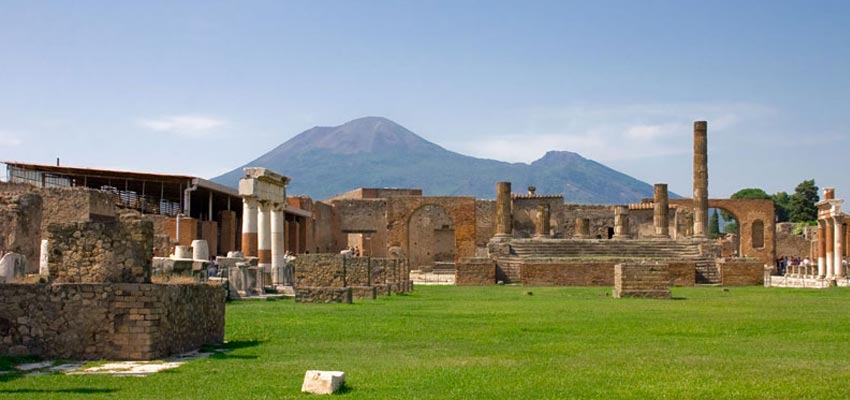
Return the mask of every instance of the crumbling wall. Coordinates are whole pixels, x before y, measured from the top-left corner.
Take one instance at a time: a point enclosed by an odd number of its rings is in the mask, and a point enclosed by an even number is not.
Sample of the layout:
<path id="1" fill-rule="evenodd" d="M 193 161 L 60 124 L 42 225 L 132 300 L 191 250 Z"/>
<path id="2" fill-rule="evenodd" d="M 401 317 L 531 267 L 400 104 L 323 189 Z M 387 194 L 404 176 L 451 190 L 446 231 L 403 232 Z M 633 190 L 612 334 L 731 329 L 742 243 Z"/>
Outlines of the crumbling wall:
<path id="1" fill-rule="evenodd" d="M 43 202 L 41 196 L 22 185 L 4 184 L 0 188 L 0 227 L 0 252 L 14 252 L 25 256 L 27 260 L 27 273 L 37 273 L 40 250 L 42 213 Z"/>
<path id="2" fill-rule="evenodd" d="M 475 225 L 476 236 L 475 243 L 477 247 L 486 247 L 490 239 L 495 235 L 496 225 L 496 202 L 493 200 L 476 200 L 475 205 L 476 209 L 475 216 L 476 227 Z"/>
<path id="3" fill-rule="evenodd" d="M 494 260 L 487 258 L 461 258 L 458 262 L 455 268 L 455 284 L 459 286 L 493 286 L 496 282 L 496 266 Z"/>
<path id="4" fill-rule="evenodd" d="M 205 344 L 219 343 L 224 339 L 225 291 L 222 286 L 202 285 L 100 284 L 1 284 L 0 289 L 0 356 L 36 355 L 42 357 L 87 360 L 149 360 L 196 349 Z"/>
<path id="5" fill-rule="evenodd" d="M 614 285 L 614 268 L 617 264 L 626 263 L 634 263 L 634 259 L 616 258 L 601 259 L 561 258 L 531 258 L 515 261 L 515 267 L 519 269 L 520 283 L 529 286 L 609 286 Z M 641 260 L 649 264 L 664 264 L 666 272 L 665 279 L 669 284 L 679 286 L 693 286 L 695 282 L 696 266 L 694 261 L 677 260 L 664 258 L 650 258 Z M 497 260 L 501 264 L 503 260 Z"/>
<path id="6" fill-rule="evenodd" d="M 730 259 L 725 259 L 717 263 L 718 269 L 720 274 L 721 284 L 725 286 L 742 286 L 763 285 L 764 281 L 764 265 L 759 258 L 732 258 Z"/>
<path id="7" fill-rule="evenodd" d="M 792 258 L 797 257 L 801 258 L 810 257 L 811 241 L 802 235 L 796 235 L 790 232 L 777 229 L 776 236 L 776 253 L 778 257 L 787 257 Z"/>
<path id="8" fill-rule="evenodd" d="M 372 299 L 377 295 L 388 295 L 394 293 L 404 293 L 413 289 L 406 277 L 410 275 L 403 263 L 399 260 L 380 258 L 358 257 L 347 257 L 337 254 L 305 254 L 297 257 L 294 262 L 295 276 L 294 283 L 297 302 L 349 302 L 353 299 Z"/>
<path id="9" fill-rule="evenodd" d="M 590 238 L 608 239 L 609 235 L 609 229 L 613 230 L 614 224 L 614 211 L 612 206 L 592 205 L 564 204 L 551 210 L 554 221 L 552 228 L 556 233 L 555 237 L 560 238 L 572 238 L 575 234 L 575 222 L 577 218 L 586 218 L 590 220 Z"/>
<path id="10" fill-rule="evenodd" d="M 153 227 L 151 223 L 131 214 L 127 214 L 117 221 L 109 223 L 90 222 L 86 223 L 53 224 L 48 228 L 49 252 L 49 281 L 56 283 L 150 283 L 153 242 Z"/>
<path id="11" fill-rule="evenodd" d="M 613 297 L 618 298 L 629 297 L 646 298 L 667 299 L 671 298 L 670 284 L 668 280 L 667 264 L 644 264 L 622 263 L 616 265 L 614 271 L 614 286 Z"/>
<path id="12" fill-rule="evenodd" d="M 87 222 L 91 221 L 100 222 L 114 221 L 117 216 L 117 208 L 114 203 L 112 194 L 108 192 L 80 187 L 57 187 L 53 188 L 38 189 L 38 193 L 42 196 L 44 210 L 41 227 L 43 236 L 47 236 L 47 229 L 51 224 L 62 223 Z"/>
<path id="13" fill-rule="evenodd" d="M 512 199 L 512 214 L 513 236 L 517 238 L 529 238 L 533 236 L 535 231 L 535 223 L 537 216 L 537 207 L 541 204 L 548 204 L 550 208 L 550 227 L 555 232 L 555 236 L 563 235 L 564 227 L 564 221 L 558 218 L 558 215 L 563 216 L 566 211 L 562 196 L 522 195 L 514 195 Z M 613 222 L 613 210 L 610 218 Z M 570 224 L 574 225 L 574 218 Z"/>

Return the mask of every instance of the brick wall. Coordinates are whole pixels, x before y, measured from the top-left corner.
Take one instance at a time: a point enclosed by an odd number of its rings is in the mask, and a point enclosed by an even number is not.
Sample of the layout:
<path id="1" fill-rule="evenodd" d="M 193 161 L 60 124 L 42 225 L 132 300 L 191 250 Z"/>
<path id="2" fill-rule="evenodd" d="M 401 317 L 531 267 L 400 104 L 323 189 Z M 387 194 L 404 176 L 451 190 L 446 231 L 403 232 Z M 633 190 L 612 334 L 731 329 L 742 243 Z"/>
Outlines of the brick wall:
<path id="1" fill-rule="evenodd" d="M 127 214 L 117 221 L 109 223 L 90 222 L 86 223 L 52 224 L 48 229 L 49 251 L 49 280 L 55 283 L 150 283 L 153 242 L 153 227 L 151 223 L 131 214 Z"/>
<path id="2" fill-rule="evenodd" d="M 669 275 L 666 264 L 642 264 L 622 263 L 616 265 L 614 269 L 614 291 L 613 296 L 616 298 L 628 297 L 651 298 L 658 298 L 667 299 L 671 298 Z"/>
<path id="3" fill-rule="evenodd" d="M 455 284 L 459 286 L 490 286 L 496 284 L 496 266 L 494 260 L 487 258 L 461 258 L 455 266 Z"/>
<path id="4" fill-rule="evenodd" d="M 763 285 L 764 281 L 764 268 L 761 260 L 754 258 L 738 258 L 734 259 L 728 259 L 717 263 L 721 279 L 721 284 L 725 286 L 740 286 Z"/>
<path id="5" fill-rule="evenodd" d="M 225 294 L 224 287 L 205 285 L 101 284 L 1 284 L 0 292 L 0 356 L 34 354 L 40 357 L 91 360 L 150 360 L 195 349 L 204 344 L 221 342 L 224 336 Z"/>
<path id="6" fill-rule="evenodd" d="M 538 286 L 609 286 L 614 285 L 614 266 L 621 263 L 631 263 L 629 259 L 574 259 L 554 258 L 552 259 L 527 259 L 519 261 L 520 281 L 523 285 Z M 647 262 L 653 262 L 668 265 L 665 279 L 675 285 L 680 286 L 693 286 L 695 282 L 695 263 L 686 261 L 663 259 L 646 259 Z"/>
<path id="7" fill-rule="evenodd" d="M 337 254 L 306 254 L 296 257 L 294 263 L 295 274 L 294 283 L 297 302 L 349 302 L 353 299 L 374 299 L 376 295 L 386 295 L 411 291 L 412 287 L 407 279 L 409 272 L 402 260 L 362 257 L 347 258 Z"/>

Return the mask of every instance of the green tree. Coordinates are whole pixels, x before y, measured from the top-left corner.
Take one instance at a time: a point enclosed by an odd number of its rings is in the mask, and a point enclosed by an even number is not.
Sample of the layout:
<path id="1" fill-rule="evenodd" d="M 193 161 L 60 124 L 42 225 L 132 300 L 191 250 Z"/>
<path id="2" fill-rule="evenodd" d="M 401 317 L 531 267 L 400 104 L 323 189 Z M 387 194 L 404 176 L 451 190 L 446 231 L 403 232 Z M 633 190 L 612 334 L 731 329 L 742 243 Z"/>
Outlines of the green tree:
<path id="1" fill-rule="evenodd" d="M 771 196 L 774 202 L 775 206 L 775 210 L 777 222 L 788 222 L 790 217 L 790 209 L 791 197 L 788 193 L 783 191 L 784 192 L 779 192 Z"/>
<path id="2" fill-rule="evenodd" d="M 715 209 L 710 218 L 709 225 L 709 234 L 710 238 L 715 239 L 720 236 L 720 231 L 718 211 Z"/>
<path id="3" fill-rule="evenodd" d="M 814 179 L 802 181 L 795 189 L 795 193 L 791 196 L 789 204 L 790 205 L 789 216 L 791 222 L 808 222 L 817 220 L 817 208 L 815 204 L 819 201 L 818 188 L 815 184 Z"/>
<path id="4" fill-rule="evenodd" d="M 773 199 L 763 189 L 757 188 L 745 188 L 736 192 L 729 197 L 732 199 Z M 721 210 L 721 215 L 724 221 L 732 221 L 735 219 L 733 215 L 725 210 Z M 728 229 L 724 231 L 729 232 Z"/>
<path id="5" fill-rule="evenodd" d="M 727 223 L 724 227 L 724 232 L 730 234 L 737 234 L 738 232 L 738 225 L 736 221 L 732 221 Z"/>

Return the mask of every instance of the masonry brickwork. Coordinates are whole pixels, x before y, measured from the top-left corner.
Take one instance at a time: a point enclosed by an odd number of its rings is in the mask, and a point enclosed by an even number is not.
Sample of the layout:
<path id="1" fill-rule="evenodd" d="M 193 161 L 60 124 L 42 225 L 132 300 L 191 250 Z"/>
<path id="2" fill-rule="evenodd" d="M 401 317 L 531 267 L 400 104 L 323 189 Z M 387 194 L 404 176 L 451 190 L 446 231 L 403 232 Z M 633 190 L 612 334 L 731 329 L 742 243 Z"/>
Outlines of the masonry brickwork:
<path id="1" fill-rule="evenodd" d="M 670 287 L 669 276 L 666 264 L 648 264 L 622 263 L 616 265 L 614 271 L 614 286 L 613 297 L 618 298 L 630 297 L 645 298 L 668 299 L 672 298 Z"/>
<path id="2" fill-rule="evenodd" d="M 406 293 L 413 289 L 408 279 L 409 271 L 403 260 L 365 257 L 347 257 L 337 254 L 304 254 L 294 260 L 296 302 L 340 302 L 349 303 L 353 300 L 362 299 L 373 299 L 378 295 L 389 295 L 395 293 Z"/>
<path id="3" fill-rule="evenodd" d="M 455 284 L 459 286 L 490 286 L 496 284 L 496 266 L 495 261 L 489 258 L 461 258 L 458 262 L 455 268 Z"/>
<path id="4" fill-rule="evenodd" d="M 153 245 L 153 227 L 152 223 L 131 214 L 126 214 L 117 221 L 106 223 L 91 222 L 85 223 L 53 224 L 48 228 L 49 254 L 49 281 L 56 283 L 150 283 Z"/>
<path id="5" fill-rule="evenodd" d="M 225 291 L 221 286 L 203 285 L 161 285 L 122 284 L 0 284 L 0 355 L 7 356 L 35 355 L 39 357 L 87 360 L 148 360 L 196 349 L 205 344 L 221 342 L 224 337 Z"/>
<path id="6" fill-rule="evenodd" d="M 724 260 L 718 263 L 718 267 L 722 285 L 727 286 L 740 286 L 763 285 L 764 281 L 764 264 L 759 259 L 753 258 L 734 258 Z M 772 263 L 767 265 L 773 265 Z"/>

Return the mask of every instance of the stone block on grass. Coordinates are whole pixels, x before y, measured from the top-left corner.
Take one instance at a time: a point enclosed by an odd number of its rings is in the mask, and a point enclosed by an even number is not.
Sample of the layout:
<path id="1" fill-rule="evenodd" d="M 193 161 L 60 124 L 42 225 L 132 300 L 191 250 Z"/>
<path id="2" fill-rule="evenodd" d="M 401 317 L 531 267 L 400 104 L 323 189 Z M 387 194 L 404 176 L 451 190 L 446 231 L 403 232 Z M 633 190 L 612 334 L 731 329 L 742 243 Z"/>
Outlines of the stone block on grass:
<path id="1" fill-rule="evenodd" d="M 308 370 L 305 375 L 301 391 L 306 393 L 319 394 L 332 394 L 340 390 L 345 380 L 345 373 L 340 371 L 330 371 Z"/>

